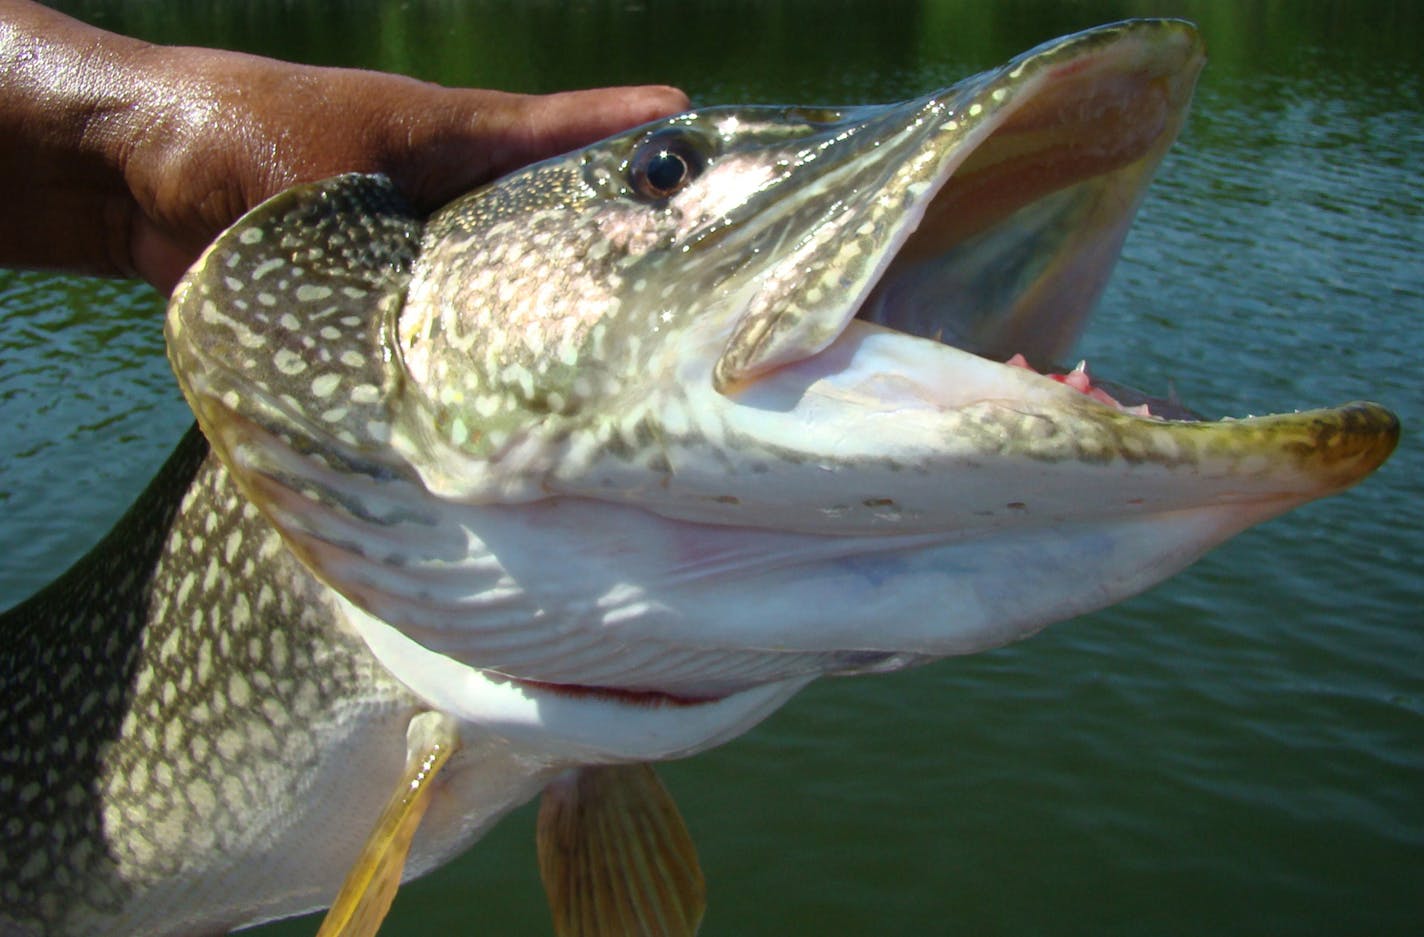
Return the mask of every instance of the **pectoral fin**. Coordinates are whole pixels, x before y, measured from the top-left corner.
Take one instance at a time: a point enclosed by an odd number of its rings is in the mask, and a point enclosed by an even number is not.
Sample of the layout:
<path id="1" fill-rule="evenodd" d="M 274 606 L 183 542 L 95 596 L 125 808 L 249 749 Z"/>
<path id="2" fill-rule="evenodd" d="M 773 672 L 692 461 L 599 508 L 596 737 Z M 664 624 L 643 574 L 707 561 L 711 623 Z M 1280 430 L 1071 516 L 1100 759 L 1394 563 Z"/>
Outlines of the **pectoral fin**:
<path id="1" fill-rule="evenodd" d="M 705 885 L 694 845 L 674 801 L 648 764 L 584 767 L 562 775 L 545 789 L 539 814 L 537 839 L 540 868 L 558 937 L 690 937 L 696 933 L 706 907 Z"/>
<path id="2" fill-rule="evenodd" d="M 417 828 L 430 802 L 434 777 L 458 745 L 454 720 L 440 712 L 424 712 L 413 718 L 408 728 L 406 767 L 399 785 L 388 802 L 323 922 L 317 937 L 371 937 L 375 935 L 390 906 L 401 881 L 405 860 Z"/>

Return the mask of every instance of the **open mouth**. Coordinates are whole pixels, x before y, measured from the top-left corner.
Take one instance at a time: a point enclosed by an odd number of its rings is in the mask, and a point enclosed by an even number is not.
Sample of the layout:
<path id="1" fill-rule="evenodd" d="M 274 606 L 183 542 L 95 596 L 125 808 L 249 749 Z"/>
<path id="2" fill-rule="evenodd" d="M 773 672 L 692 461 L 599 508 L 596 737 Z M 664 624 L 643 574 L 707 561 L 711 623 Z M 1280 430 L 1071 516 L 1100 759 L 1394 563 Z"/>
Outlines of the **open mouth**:
<path id="1" fill-rule="evenodd" d="M 1177 420 L 1200 419 L 1174 399 L 1152 397 L 1137 390 L 1097 379 L 1084 361 L 1069 369 L 1061 363 L 1081 334 L 1104 287 L 1151 176 L 1182 125 L 1205 53 L 1195 36 L 1166 23 L 1172 43 L 1154 33 L 1155 55 L 1115 49 L 1078 55 L 1055 49 L 1011 101 L 983 121 L 978 144 L 925 193 L 917 224 L 890 246 L 888 265 L 855 311 L 855 319 L 944 344 L 1048 379 L 1101 404 L 1135 416 Z M 992 85 L 981 94 L 992 105 L 999 90 Z"/>
<path id="2" fill-rule="evenodd" d="M 1238 420 L 1204 421 L 1174 399 L 1154 397 L 1098 378 L 1086 365 L 1062 368 L 1101 295 L 1153 173 L 1182 126 L 1205 54 L 1194 28 L 1177 21 L 1131 21 L 1060 40 L 944 91 L 898 105 L 838 112 L 817 131 L 813 158 L 791 164 L 779 204 L 753 204 L 785 250 L 753 280 L 734 326 L 711 339 L 721 347 L 710 382 L 722 400 L 704 404 L 722 423 L 713 440 L 728 440 L 716 474 L 705 468 L 704 446 L 666 444 L 673 476 L 656 509 L 683 519 L 845 534 L 972 529 L 1197 510 L 1206 505 L 1261 503 L 1274 512 L 1352 484 L 1389 454 L 1398 426 L 1386 410 L 1370 404 Z M 705 382 L 704 355 L 679 375 L 678 387 Z M 734 521 L 702 503 L 741 505 Z M 775 467 L 777 483 L 757 479 Z"/>
<path id="3" fill-rule="evenodd" d="M 1087 367 L 1061 368 L 1104 289 L 1153 172 L 1181 129 L 1205 55 L 1197 34 L 1183 22 L 1130 22 L 1071 37 L 1027 53 L 1004 67 L 918 101 L 842 113 L 820 136 L 847 140 L 840 154 L 824 143 L 806 168 L 825 177 L 804 187 L 808 201 L 833 188 L 839 200 L 763 282 L 802 283 L 770 302 L 754 296 L 714 368 L 714 385 L 745 403 L 769 398 L 753 386 L 778 370 L 777 384 L 829 376 L 837 350 L 879 329 L 931 341 L 1007 368 L 969 367 L 958 386 L 937 380 L 928 395 L 947 408 L 1021 392 L 1030 373 L 1131 415 L 1167 419 L 1196 419 L 1178 403 L 1096 380 Z"/>

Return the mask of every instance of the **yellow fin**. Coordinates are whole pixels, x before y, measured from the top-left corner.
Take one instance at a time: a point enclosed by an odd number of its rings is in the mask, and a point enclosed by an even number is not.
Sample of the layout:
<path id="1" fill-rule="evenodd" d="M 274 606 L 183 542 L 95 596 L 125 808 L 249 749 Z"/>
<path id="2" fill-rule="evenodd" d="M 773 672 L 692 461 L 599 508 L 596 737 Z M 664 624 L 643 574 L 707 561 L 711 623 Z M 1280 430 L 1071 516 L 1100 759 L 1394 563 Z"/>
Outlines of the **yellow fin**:
<path id="1" fill-rule="evenodd" d="M 692 937 L 697 931 L 706 908 L 705 884 L 692 839 L 670 794 L 648 764 L 584 767 L 563 774 L 545 789 L 539 813 L 537 839 L 540 869 L 558 937 Z"/>
<path id="2" fill-rule="evenodd" d="M 413 718 L 408 726 L 406 768 L 399 785 L 387 804 L 323 922 L 317 937 L 373 937 L 388 911 L 400 883 L 407 854 L 418 826 L 430 802 L 434 776 L 459 744 L 454 721 L 441 712 L 423 712 Z"/>

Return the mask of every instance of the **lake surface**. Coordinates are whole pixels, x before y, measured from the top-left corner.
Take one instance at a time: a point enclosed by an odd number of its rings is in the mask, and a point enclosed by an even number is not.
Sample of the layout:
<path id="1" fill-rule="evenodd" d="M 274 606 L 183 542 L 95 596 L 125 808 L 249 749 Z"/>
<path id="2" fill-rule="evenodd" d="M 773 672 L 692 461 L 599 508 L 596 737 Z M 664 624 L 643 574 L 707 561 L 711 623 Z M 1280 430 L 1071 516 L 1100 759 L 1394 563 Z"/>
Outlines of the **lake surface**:
<path id="1" fill-rule="evenodd" d="M 1171 388 L 1204 414 L 1247 414 L 1374 398 L 1401 414 L 1406 434 L 1394 459 L 1359 488 L 1251 531 L 1159 589 L 1113 609 L 1062 624 L 1019 646 L 888 677 L 820 682 L 742 740 L 662 770 L 698 841 L 711 892 L 704 935 L 1424 934 L 1424 462 L 1416 436 L 1424 421 L 1419 365 L 1424 353 L 1424 209 L 1419 186 L 1424 130 L 1424 12 L 1407 2 L 693 2 L 193 2 L 69 3 L 87 20 L 155 40 L 227 46 L 314 62 L 388 68 L 443 82 L 535 91 L 620 82 L 676 82 L 699 102 L 858 103 L 910 97 L 996 63 L 1051 36 L 1130 15 L 1171 14 L 1198 20 L 1213 54 L 1181 141 L 1165 163 L 1082 351 L 1099 374 L 1158 393 Z M 98 539 L 150 476 L 190 419 L 162 357 L 161 298 L 137 285 L 0 271 L 0 605 L 10 605 L 60 572 Z M 402 891 L 382 935 L 551 933 L 533 857 L 532 813 L 516 813 L 462 859 Z M 310 918 L 253 932 L 268 937 L 314 934 Z"/>

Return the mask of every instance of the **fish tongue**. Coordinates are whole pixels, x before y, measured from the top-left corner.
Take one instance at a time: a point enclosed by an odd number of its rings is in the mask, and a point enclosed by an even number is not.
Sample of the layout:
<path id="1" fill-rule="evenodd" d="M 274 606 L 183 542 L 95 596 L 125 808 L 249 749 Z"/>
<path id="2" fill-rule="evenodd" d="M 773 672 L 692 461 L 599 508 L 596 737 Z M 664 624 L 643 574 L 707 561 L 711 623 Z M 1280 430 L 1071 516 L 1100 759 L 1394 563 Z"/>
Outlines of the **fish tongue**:
<path id="1" fill-rule="evenodd" d="M 540 869 L 558 937 L 620 937 L 625 934 L 652 937 L 693 937 L 705 912 L 706 890 L 695 847 L 673 799 L 648 764 L 579 767 L 560 776 L 545 789 L 536 826 Z"/>

